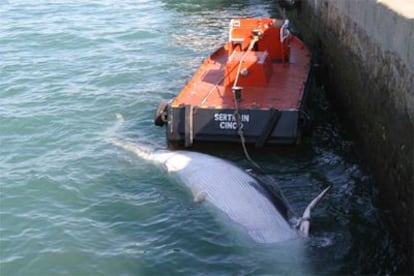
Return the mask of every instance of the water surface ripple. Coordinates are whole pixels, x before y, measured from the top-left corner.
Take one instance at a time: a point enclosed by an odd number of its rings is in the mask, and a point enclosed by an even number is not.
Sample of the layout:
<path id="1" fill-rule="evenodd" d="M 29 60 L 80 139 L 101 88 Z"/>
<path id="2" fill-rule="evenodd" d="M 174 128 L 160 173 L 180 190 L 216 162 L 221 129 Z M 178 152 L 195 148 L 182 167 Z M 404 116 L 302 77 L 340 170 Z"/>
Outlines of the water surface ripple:
<path id="1" fill-rule="evenodd" d="M 371 177 L 363 171 L 353 153 L 353 144 L 346 137 L 318 89 L 315 99 L 316 121 L 315 133 L 299 150 L 287 153 L 254 153 L 254 158 L 281 187 L 298 215 L 310 200 L 326 185 L 333 185 L 332 191 L 315 213 L 312 236 L 309 240 L 292 241 L 270 246 L 257 245 L 242 236 L 235 235 L 231 226 L 226 226 L 203 205 L 194 204 L 188 192 L 175 181 L 143 161 L 108 144 L 104 138 L 114 132 L 121 137 L 149 142 L 159 146 L 164 146 L 164 131 L 152 125 L 154 108 L 161 99 L 170 99 L 179 91 L 206 55 L 226 39 L 228 21 L 234 17 L 275 15 L 271 8 L 274 1 L 199 1 L 91 0 L 87 1 L 49 0 L 2 0 L 0 4 L 0 275 L 160 275 L 164 274 L 211 275 L 235 275 L 356 274 L 363 273 L 388 274 L 397 271 L 400 263 L 385 221 L 386 213 L 376 207 L 376 192 Z M 214 152 L 245 167 L 249 167 L 238 147 L 230 152 Z M 116 113 L 122 113 L 126 121 L 120 130 L 113 129 Z"/>

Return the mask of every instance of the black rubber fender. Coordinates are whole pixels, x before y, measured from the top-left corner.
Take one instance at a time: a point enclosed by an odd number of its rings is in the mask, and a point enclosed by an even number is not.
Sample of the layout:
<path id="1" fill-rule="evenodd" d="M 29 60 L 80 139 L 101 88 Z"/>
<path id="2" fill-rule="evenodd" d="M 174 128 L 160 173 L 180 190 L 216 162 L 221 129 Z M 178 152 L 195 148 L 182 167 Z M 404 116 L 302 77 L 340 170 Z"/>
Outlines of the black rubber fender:
<path id="1" fill-rule="evenodd" d="M 158 106 L 155 113 L 154 120 L 154 124 L 161 127 L 165 125 L 167 122 L 168 116 L 167 112 L 168 114 L 167 108 L 168 110 L 168 102 L 164 101 L 161 101 Z"/>

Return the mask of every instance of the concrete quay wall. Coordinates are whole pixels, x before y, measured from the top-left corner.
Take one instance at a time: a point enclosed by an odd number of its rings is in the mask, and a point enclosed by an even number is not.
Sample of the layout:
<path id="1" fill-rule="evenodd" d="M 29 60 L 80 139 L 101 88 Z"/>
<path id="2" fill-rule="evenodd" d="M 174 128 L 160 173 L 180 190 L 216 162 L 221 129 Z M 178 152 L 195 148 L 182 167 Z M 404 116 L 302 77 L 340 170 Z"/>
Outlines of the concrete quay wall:
<path id="1" fill-rule="evenodd" d="M 301 0 L 300 9 L 290 13 L 289 17 L 300 31 L 305 41 L 314 50 L 321 65 L 321 70 L 329 97 L 354 135 L 361 155 L 376 180 L 380 194 L 382 205 L 390 210 L 393 216 L 396 231 L 405 248 L 408 259 L 413 260 L 414 230 L 413 226 L 414 216 L 413 190 L 414 180 L 414 0 Z"/>

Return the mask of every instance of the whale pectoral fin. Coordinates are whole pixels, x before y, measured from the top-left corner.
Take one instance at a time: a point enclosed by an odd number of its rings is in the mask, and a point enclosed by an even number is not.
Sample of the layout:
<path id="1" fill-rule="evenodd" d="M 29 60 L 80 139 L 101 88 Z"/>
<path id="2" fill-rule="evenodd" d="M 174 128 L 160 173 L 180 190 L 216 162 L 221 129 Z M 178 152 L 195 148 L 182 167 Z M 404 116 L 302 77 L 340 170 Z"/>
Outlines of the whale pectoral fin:
<path id="1" fill-rule="evenodd" d="M 302 216 L 299 220 L 296 227 L 298 228 L 299 232 L 301 232 L 303 236 L 307 237 L 309 236 L 310 226 L 311 212 L 312 210 L 321 200 L 331 188 L 333 186 L 329 186 L 323 190 L 319 195 L 312 200 L 306 208 Z"/>
<path id="2" fill-rule="evenodd" d="M 298 222 L 297 226 L 299 231 L 304 237 L 308 237 L 309 236 L 310 224 L 310 217 L 301 217 Z"/>
<path id="3" fill-rule="evenodd" d="M 203 191 L 201 191 L 197 193 L 194 197 L 194 202 L 197 203 L 201 203 L 205 200 L 207 196 L 207 192 Z"/>

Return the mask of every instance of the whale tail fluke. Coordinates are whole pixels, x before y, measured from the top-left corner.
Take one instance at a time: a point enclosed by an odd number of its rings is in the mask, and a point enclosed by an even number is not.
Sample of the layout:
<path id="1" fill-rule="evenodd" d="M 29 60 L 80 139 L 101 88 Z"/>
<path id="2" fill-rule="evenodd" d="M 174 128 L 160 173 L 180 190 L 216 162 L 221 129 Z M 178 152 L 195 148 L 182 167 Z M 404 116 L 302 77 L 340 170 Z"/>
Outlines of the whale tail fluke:
<path id="1" fill-rule="evenodd" d="M 296 226 L 297 227 L 299 231 L 303 236 L 308 237 L 309 235 L 310 226 L 311 212 L 312 210 L 321 200 L 331 188 L 333 186 L 328 186 L 328 187 L 324 189 L 321 193 L 310 202 L 306 208 L 302 216 L 299 220 Z"/>
<path id="2" fill-rule="evenodd" d="M 112 144 L 127 151 L 134 153 L 143 159 L 149 160 L 154 150 L 148 147 L 142 145 L 138 145 L 122 139 L 116 137 L 119 130 L 124 122 L 124 118 L 121 113 L 117 113 L 115 114 L 116 118 L 116 123 L 110 128 L 106 131 L 105 139 L 107 142 Z"/>
<path id="3" fill-rule="evenodd" d="M 130 141 L 121 140 L 113 137 L 108 139 L 109 142 L 118 147 L 130 152 L 134 153 L 141 158 L 145 160 L 151 160 L 152 156 L 153 150 L 143 146 L 138 146 L 137 144 L 129 142 Z"/>
<path id="4" fill-rule="evenodd" d="M 155 145 L 136 143 L 131 142 L 117 137 L 117 134 L 122 125 L 124 121 L 122 114 L 116 113 L 116 123 L 111 128 L 106 131 L 105 140 L 107 142 L 125 150 L 126 151 L 136 154 L 139 157 L 144 160 L 152 161 L 156 163 L 162 163 L 166 161 L 172 153 L 171 151 L 164 149 L 158 149 Z"/>

